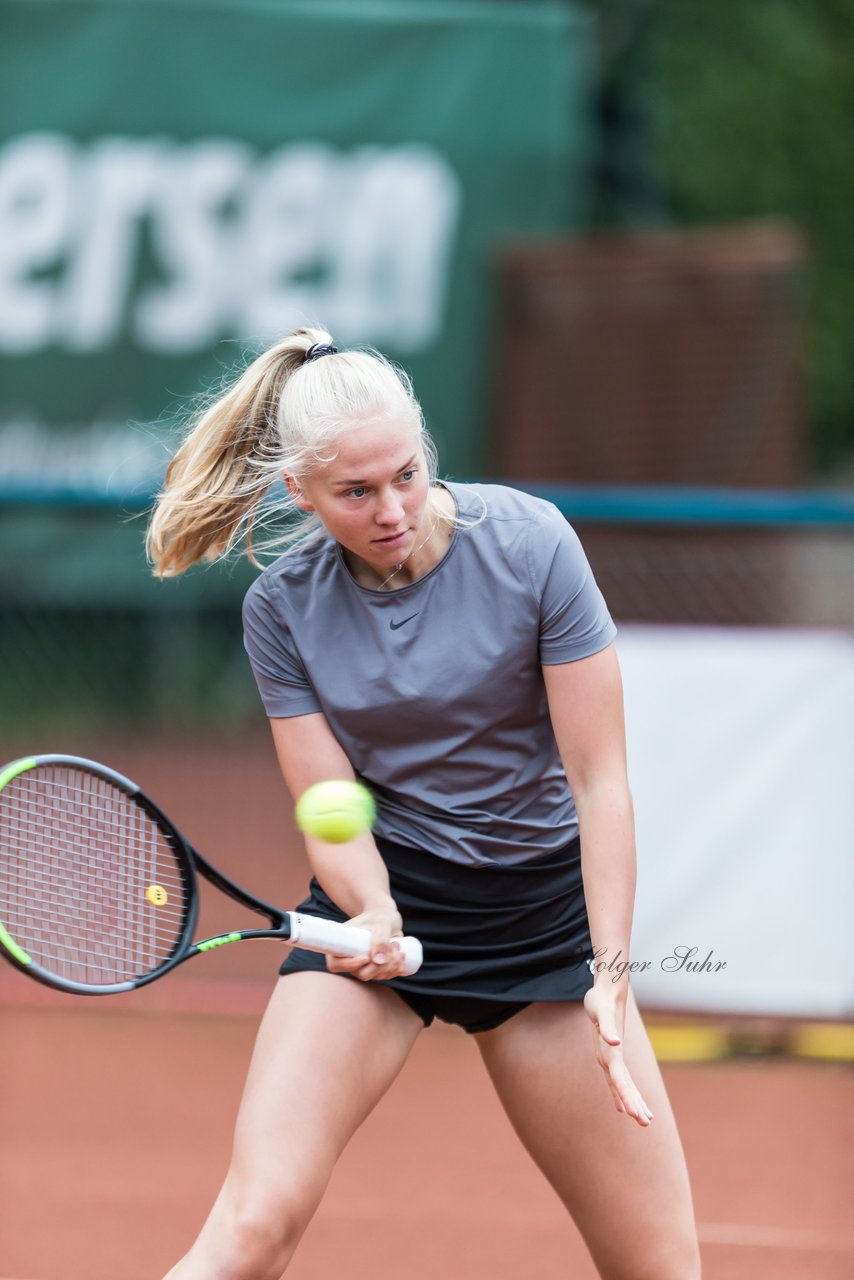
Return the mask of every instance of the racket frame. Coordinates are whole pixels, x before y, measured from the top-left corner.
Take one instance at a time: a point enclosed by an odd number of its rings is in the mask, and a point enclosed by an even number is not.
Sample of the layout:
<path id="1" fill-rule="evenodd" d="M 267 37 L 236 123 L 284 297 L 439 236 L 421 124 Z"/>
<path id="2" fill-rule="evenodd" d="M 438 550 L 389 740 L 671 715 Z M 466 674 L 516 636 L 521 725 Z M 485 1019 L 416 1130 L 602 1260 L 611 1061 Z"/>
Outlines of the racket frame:
<path id="1" fill-rule="evenodd" d="M 86 758 L 62 754 L 42 754 L 19 758 L 0 771 L 0 795 L 7 784 L 18 776 L 42 765 L 54 765 L 75 768 L 111 783 L 135 803 L 155 822 L 173 850 L 185 891 L 180 932 L 169 955 L 156 968 L 133 979 L 116 983 L 88 984 L 59 976 L 38 963 L 8 932 L 0 918 L 0 956 L 31 978 L 55 989 L 81 995 L 109 995 L 138 989 L 160 978 L 193 956 L 233 942 L 249 939 L 268 938 L 286 942 L 299 933 L 301 925 L 326 924 L 293 912 L 285 912 L 240 887 L 196 850 L 163 811 L 136 783 L 109 767 Z M 269 928 L 236 930 L 192 941 L 197 926 L 200 900 L 197 872 L 214 887 L 241 905 L 269 920 Z M 294 945 L 310 945 L 295 940 Z"/>

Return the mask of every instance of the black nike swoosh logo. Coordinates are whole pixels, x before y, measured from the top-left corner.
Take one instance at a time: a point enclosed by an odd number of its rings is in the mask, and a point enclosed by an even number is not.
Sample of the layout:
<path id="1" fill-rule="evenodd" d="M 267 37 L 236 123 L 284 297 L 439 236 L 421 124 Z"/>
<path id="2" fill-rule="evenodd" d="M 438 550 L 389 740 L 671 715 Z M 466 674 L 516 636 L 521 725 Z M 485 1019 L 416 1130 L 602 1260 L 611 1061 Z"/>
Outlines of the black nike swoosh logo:
<path id="1" fill-rule="evenodd" d="M 391 630 L 396 630 L 400 628 L 415 617 L 418 611 L 397 623 L 391 619 L 389 624 Z"/>

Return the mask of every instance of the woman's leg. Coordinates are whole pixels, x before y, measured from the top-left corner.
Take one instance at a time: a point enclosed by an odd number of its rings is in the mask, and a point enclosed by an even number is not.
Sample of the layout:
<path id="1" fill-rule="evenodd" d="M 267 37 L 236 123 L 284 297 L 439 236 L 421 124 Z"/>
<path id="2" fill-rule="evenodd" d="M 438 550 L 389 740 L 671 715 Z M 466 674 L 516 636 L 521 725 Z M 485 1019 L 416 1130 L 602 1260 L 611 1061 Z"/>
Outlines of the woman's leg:
<path id="1" fill-rule="evenodd" d="M 424 1023 L 390 990 L 325 973 L 305 972 L 279 979 L 259 1031 L 238 1116 L 231 1165 L 211 1213 L 192 1249 L 168 1274 L 167 1280 L 279 1280 L 324 1192 L 335 1163 L 344 1146 L 398 1074 Z"/>
<path id="2" fill-rule="evenodd" d="M 580 1003 L 533 1004 L 494 1031 L 477 1035 L 480 1051 L 504 1107 L 521 1140 L 564 1203 L 583 1236 L 603 1280 L 697 1280 L 701 1271 L 689 1182 L 681 1144 L 659 1069 L 634 1001 L 630 993 L 624 1040 L 625 1062 L 655 1118 L 647 1129 L 616 1110 L 595 1057 L 592 1026 Z"/>

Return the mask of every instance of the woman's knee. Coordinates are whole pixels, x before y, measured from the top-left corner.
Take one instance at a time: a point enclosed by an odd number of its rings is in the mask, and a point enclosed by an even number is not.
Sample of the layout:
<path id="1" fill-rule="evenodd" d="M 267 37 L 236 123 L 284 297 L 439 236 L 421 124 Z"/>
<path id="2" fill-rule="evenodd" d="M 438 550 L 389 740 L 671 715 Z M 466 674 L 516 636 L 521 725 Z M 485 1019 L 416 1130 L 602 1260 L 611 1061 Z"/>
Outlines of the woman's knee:
<path id="1" fill-rule="evenodd" d="M 691 1231 L 683 1240 L 675 1242 L 669 1256 L 665 1272 L 658 1272 L 662 1279 L 673 1276 L 673 1280 L 701 1280 L 702 1267 L 698 1240 L 695 1232 Z"/>
<path id="2" fill-rule="evenodd" d="M 225 1197 L 220 1218 L 217 1251 L 222 1261 L 221 1280 L 279 1280 L 296 1248 L 317 1206 L 319 1196 L 303 1188 L 287 1187 L 274 1191 L 266 1186 L 263 1191 L 243 1192 Z"/>
<path id="3" fill-rule="evenodd" d="M 621 1246 L 614 1251 L 607 1249 L 591 1250 L 603 1280 L 701 1280 L 701 1259 L 696 1235 L 693 1229 L 671 1233 L 651 1246 L 644 1247 L 643 1243 L 639 1243 L 638 1247 L 628 1251 Z"/>
<path id="4" fill-rule="evenodd" d="M 697 1240 L 676 1244 L 654 1268 L 637 1274 L 652 1280 L 701 1280 L 701 1261 Z M 632 1272 L 632 1280 L 636 1273 Z"/>

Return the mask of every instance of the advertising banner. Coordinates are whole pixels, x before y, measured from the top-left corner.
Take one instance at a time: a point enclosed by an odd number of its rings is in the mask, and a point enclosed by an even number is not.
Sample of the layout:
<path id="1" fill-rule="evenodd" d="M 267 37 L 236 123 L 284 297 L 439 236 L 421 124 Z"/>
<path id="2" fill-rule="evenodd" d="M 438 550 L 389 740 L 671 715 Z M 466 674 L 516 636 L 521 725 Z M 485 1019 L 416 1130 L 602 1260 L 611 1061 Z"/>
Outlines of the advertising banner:
<path id="1" fill-rule="evenodd" d="M 187 414 L 187 401 L 272 339 L 302 322 L 322 323 L 342 345 L 375 345 L 403 363 L 412 373 L 449 473 L 472 474 L 488 463 L 492 257 L 504 242 L 563 231 L 580 223 L 586 211 L 590 31 L 587 19 L 567 6 L 535 3 L 434 3 L 229 0 L 0 0 L 0 400 L 0 490 L 146 492 L 162 473 L 171 428 Z"/>

